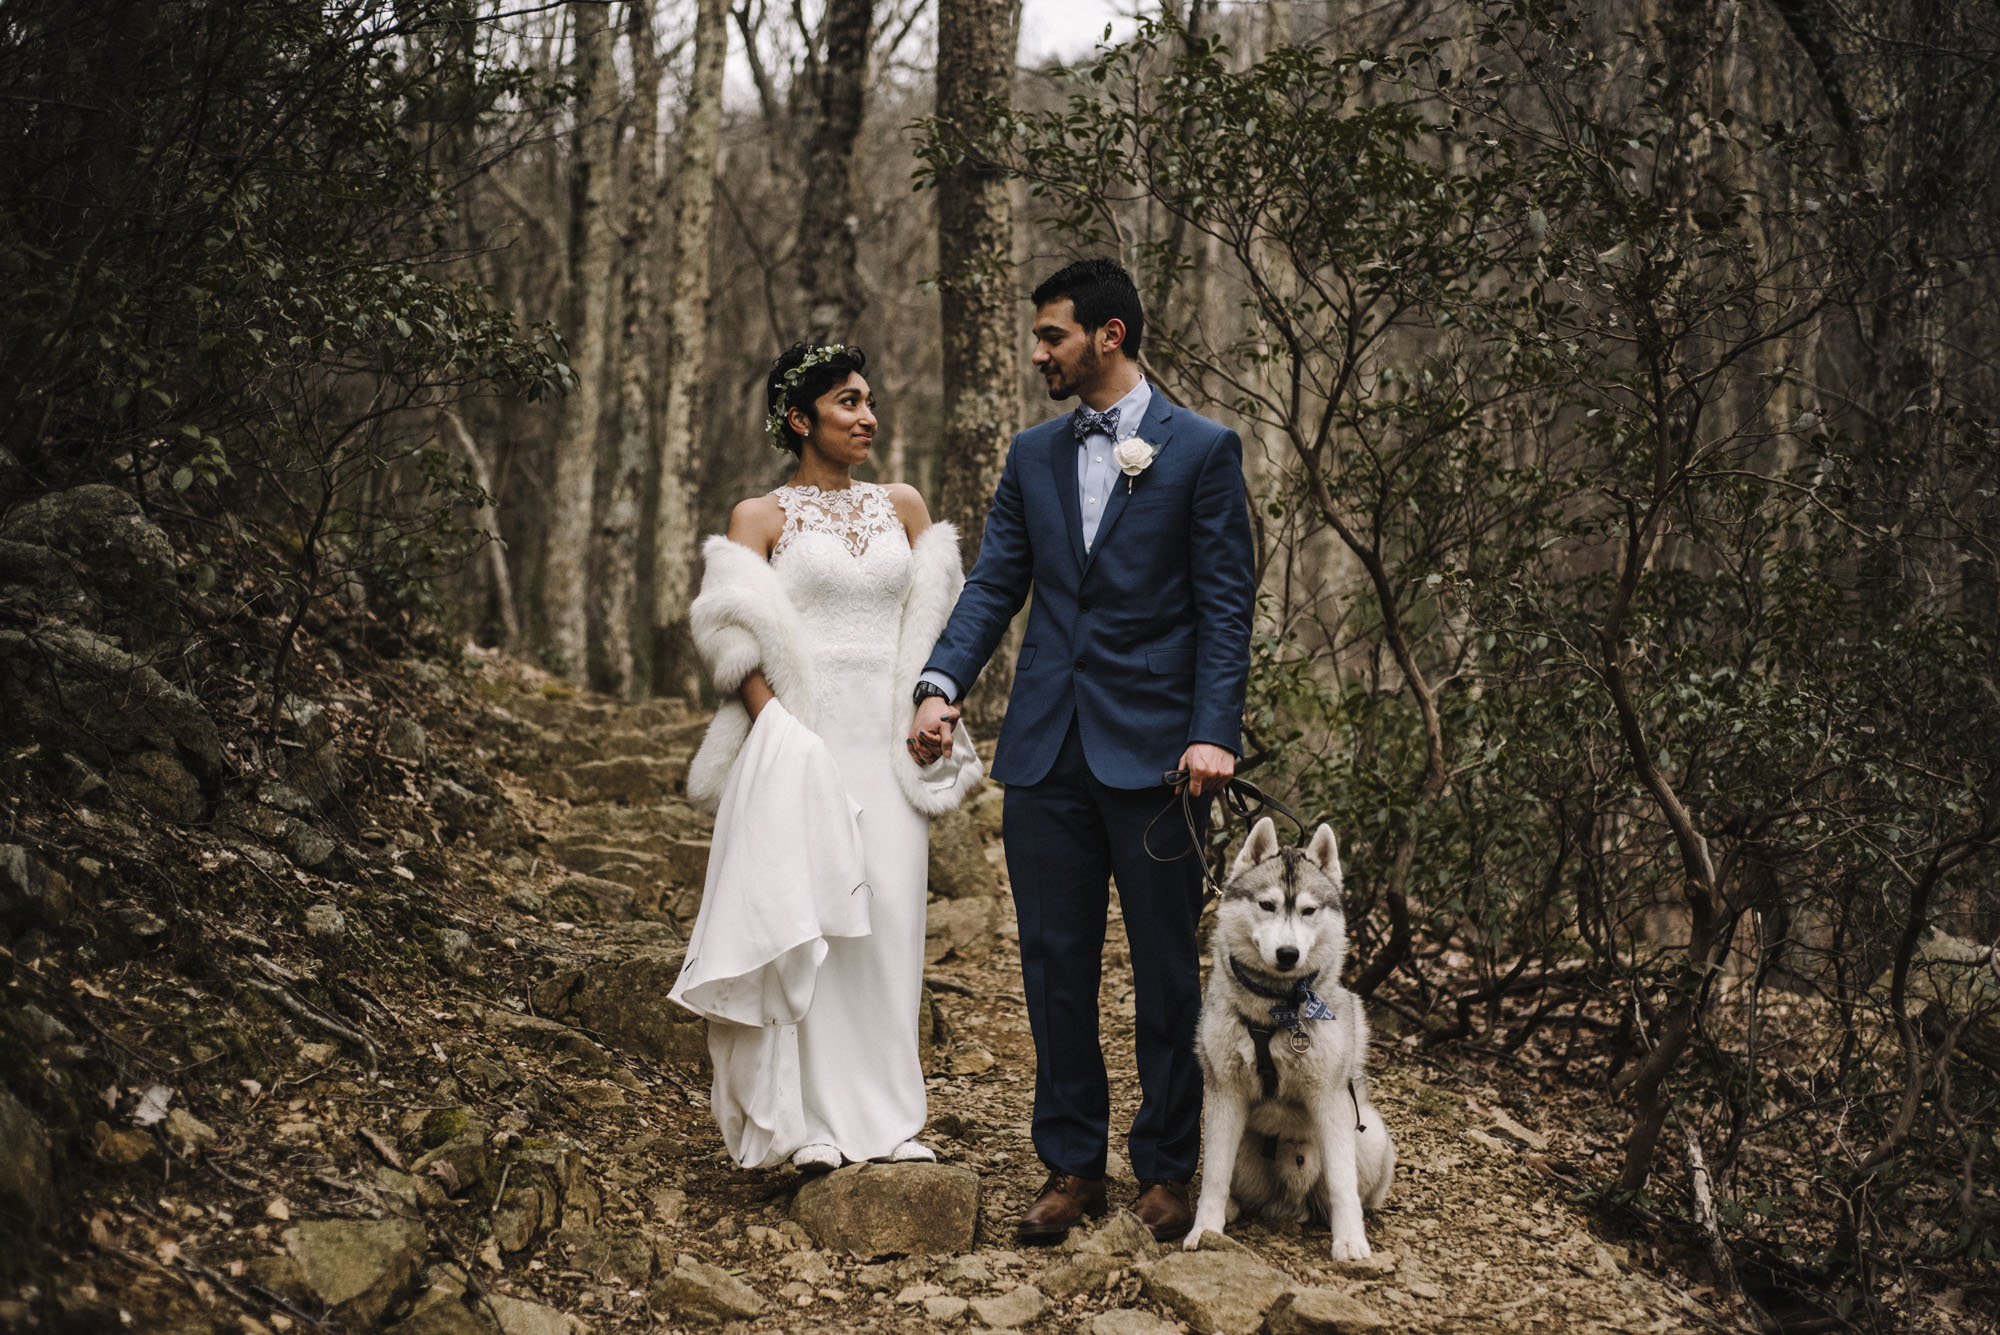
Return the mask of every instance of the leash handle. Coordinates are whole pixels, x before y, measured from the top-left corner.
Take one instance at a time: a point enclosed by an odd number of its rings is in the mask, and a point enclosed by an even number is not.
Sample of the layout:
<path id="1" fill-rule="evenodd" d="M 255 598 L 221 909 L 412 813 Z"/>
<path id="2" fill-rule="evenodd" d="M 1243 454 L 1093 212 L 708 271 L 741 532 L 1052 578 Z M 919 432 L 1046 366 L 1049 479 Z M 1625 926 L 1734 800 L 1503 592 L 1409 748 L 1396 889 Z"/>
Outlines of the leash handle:
<path id="1" fill-rule="evenodd" d="M 1196 917 L 1220 894 L 1220 883 L 1210 867 L 1202 846 L 1202 835 L 1193 813 L 1194 798 L 1189 787 L 1187 770 L 1181 769 L 1163 773 L 1164 784 L 1176 789 L 1190 842 L 1187 852 L 1168 857 L 1157 855 L 1152 846 L 1153 831 L 1172 806 L 1163 807 L 1148 825 L 1142 837 L 1142 846 L 1149 857 L 1158 862 L 1171 862 L 1191 854 L 1197 858 L 1201 869 L 1204 892 Z M 1298 845 L 1303 847 L 1307 838 L 1306 825 L 1294 812 L 1247 780 L 1233 775 L 1225 782 L 1220 794 L 1221 805 L 1248 826 L 1268 810 L 1284 816 L 1298 830 Z M 1269 753 L 1258 753 L 1240 768 L 1247 770 L 1261 764 Z"/>

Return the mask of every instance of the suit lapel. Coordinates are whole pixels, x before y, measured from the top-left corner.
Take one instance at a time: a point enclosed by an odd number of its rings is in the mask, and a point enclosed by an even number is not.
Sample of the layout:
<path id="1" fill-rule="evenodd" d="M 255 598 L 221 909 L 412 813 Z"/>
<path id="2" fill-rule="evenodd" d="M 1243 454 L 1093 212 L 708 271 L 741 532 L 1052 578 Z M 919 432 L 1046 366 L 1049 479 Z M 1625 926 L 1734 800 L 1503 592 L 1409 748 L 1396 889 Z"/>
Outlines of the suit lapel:
<path id="1" fill-rule="evenodd" d="M 1084 562 L 1086 570 L 1104 546 L 1125 508 L 1133 488 L 1143 484 L 1144 473 L 1137 478 L 1127 479 L 1121 476 L 1115 481 L 1106 505 L 1104 514 Z M 1149 406 L 1137 435 L 1160 451 L 1164 451 L 1170 442 L 1172 433 L 1171 422 L 1175 410 L 1157 385 L 1153 387 Z M 1077 507 L 1073 478 L 1069 494 L 1069 508 L 1074 512 Z M 1080 519 L 1075 530 L 1080 537 Z"/>
<path id="2" fill-rule="evenodd" d="M 1064 518 L 1066 532 L 1074 558 L 1081 569 L 1087 561 L 1082 538 L 1076 442 L 1066 416 L 1051 423 L 1052 433 L 1050 457 L 1055 489 Z"/>

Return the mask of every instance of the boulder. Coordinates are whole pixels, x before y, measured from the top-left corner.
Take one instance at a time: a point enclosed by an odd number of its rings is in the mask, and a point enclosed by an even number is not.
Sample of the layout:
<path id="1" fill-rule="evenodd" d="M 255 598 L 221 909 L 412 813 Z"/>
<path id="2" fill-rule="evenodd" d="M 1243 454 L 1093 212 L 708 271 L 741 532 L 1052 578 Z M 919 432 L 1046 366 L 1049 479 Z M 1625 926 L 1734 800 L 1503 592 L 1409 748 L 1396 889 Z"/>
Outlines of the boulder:
<path id="1" fill-rule="evenodd" d="M 101 622 L 129 643 L 142 646 L 178 629 L 174 581 L 177 563 L 171 542 L 128 492 L 112 485 L 93 484 L 48 494 L 10 509 L 0 524 L 0 539 L 21 554 L 6 564 L 6 582 L 24 587 L 44 615 L 70 614 L 72 618 Z"/>
<path id="2" fill-rule="evenodd" d="M 868 1163 L 849 1166 L 803 1184 L 794 1201 L 791 1213 L 821 1247 L 868 1260 L 887 1256 L 964 1252 L 972 1247 L 978 1219 L 981 1181 L 971 1170 L 933 1163 Z"/>
<path id="3" fill-rule="evenodd" d="M 1023 1284 L 1001 1295 L 972 1299 L 970 1305 L 974 1316 L 991 1329 L 1011 1329 L 1028 1324 L 1039 1318 L 1049 1307 L 1048 1299 L 1038 1288 Z"/>
<path id="4" fill-rule="evenodd" d="M 58 927 L 67 919 L 73 900 L 69 881 L 23 845 L 0 845 L 0 918 L 26 926 Z"/>
<path id="5" fill-rule="evenodd" d="M 1330 1288 L 1307 1288 L 1283 1294 L 1272 1306 L 1267 1316 L 1267 1335 L 1368 1335 L 1389 1328 L 1389 1321 L 1349 1294 Z"/>
<path id="6" fill-rule="evenodd" d="M 90 765 L 107 766 L 116 758 L 147 750 L 167 752 L 204 784 L 217 782 L 225 768 L 219 733 L 197 699 L 169 682 L 156 670 L 103 635 L 55 624 L 30 631 L 0 630 L 0 716 L 7 716 L 56 750 L 74 752 Z"/>
<path id="7" fill-rule="evenodd" d="M 983 840 L 969 813 L 961 808 L 934 818 L 929 826 L 928 885 L 930 895 L 945 899 L 991 898 L 999 892 L 998 871 L 986 857 Z"/>
<path id="8" fill-rule="evenodd" d="M 1286 1275 L 1246 1252 L 1177 1251 L 1139 1268 L 1145 1296 L 1165 1307 L 1199 1331 L 1227 1335 L 1259 1335 L 1268 1311 L 1293 1284 Z"/>
<path id="9" fill-rule="evenodd" d="M 976 899 L 934 900 L 927 905 L 925 955 L 926 964 L 933 963 L 952 953 L 969 960 L 981 959 L 992 949 L 998 925 L 998 909 L 996 901 L 990 896 Z"/>
<path id="10" fill-rule="evenodd" d="M 305 1287 L 343 1323 L 366 1329 L 376 1325 L 385 1311 L 415 1289 L 425 1245 L 425 1232 L 418 1222 L 403 1219 L 367 1220 L 328 1219 L 303 1222 L 283 1232 L 283 1241 Z"/>
<path id="11" fill-rule="evenodd" d="M 655 1307 L 683 1321 L 719 1325 L 731 1321 L 752 1319 L 764 1311 L 764 1301 L 750 1288 L 720 1268 L 700 1261 L 691 1255 L 680 1255 L 673 1266 L 651 1290 L 650 1297 Z"/>
<path id="12" fill-rule="evenodd" d="M 56 1205 L 49 1136 L 39 1118 L 4 1089 L 0 1087 L 0 1249 L 0 1255 L 9 1259 L 0 1262 L 0 1273 L 6 1273 L 27 1256 L 27 1245 L 37 1237 Z"/>
<path id="13" fill-rule="evenodd" d="M 614 1048 L 657 1060 L 704 1063 L 708 1055 L 706 1025 L 701 1019 L 666 999 L 681 971 L 685 950 L 678 946 L 640 946 L 619 957 L 600 959 L 578 969 L 567 971 L 538 986 L 533 993 L 537 1010 L 591 1030 Z"/>

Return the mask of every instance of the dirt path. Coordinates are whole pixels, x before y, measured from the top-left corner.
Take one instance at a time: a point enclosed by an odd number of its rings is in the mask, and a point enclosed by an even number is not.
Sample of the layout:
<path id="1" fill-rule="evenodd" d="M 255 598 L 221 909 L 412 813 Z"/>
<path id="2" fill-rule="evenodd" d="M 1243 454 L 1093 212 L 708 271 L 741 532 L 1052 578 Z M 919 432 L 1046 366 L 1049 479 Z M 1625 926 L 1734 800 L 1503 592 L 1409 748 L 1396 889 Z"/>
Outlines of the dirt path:
<path id="1" fill-rule="evenodd" d="M 298 828 L 272 818 L 264 834 L 182 846 L 209 904 L 189 899 L 172 925 L 107 891 L 103 910 L 145 926 L 136 954 L 80 956 L 61 972 L 21 955 L 13 995 L 35 982 L 42 1011 L 88 1015 L 121 1068 L 111 1085 L 53 1036 L 44 1061 L 103 1112 L 72 1196 L 84 1227 L 58 1284 L 0 1300 L 0 1327 L 47 1330 L 140 1329 L 191 1335 L 387 1330 L 397 1335 L 540 1335 L 695 1328 L 720 1322 L 745 1331 L 965 1332 L 990 1327 L 1116 1335 L 1196 1330 L 1147 1247 L 1129 1247 L 1079 1280 L 1074 1249 L 1016 1250 L 1011 1228 L 1045 1175 L 1028 1140 L 1033 1060 L 991 808 L 962 823 L 960 881 L 985 857 L 994 894 L 933 904 L 931 1142 L 944 1162 L 978 1175 L 980 1224 L 970 1253 L 863 1262 L 818 1247 L 789 1213 L 798 1175 L 733 1169 L 708 1114 L 702 1028 L 665 1001 L 698 897 L 708 826 L 678 795 L 702 723 L 674 709 L 568 697 L 530 669 L 495 658 L 461 675 L 416 671 L 397 697 L 431 729 L 428 757 L 381 770 L 356 805 L 346 849 L 307 872 Z M 1284 1329 L 1674 1332 L 1709 1328 L 1702 1306 L 1629 1263 L 1533 1168 L 1544 1127 L 1520 1127 L 1489 1106 L 1493 1092 L 1430 1084 L 1393 1040 L 1377 1043 L 1378 1099 L 1402 1161 L 1389 1207 L 1369 1221 L 1379 1265 L 1336 1270 L 1323 1231 L 1244 1224 L 1228 1262 L 1275 1285 L 1337 1291 L 1361 1303 L 1377 1324 L 1291 1324 Z M 1101 1002 L 1117 1127 L 1133 1112 L 1131 976 L 1114 917 Z M 1112 1203 L 1127 1206 L 1137 1188 L 1114 1150 Z M 140 829 L 99 830 L 155 861 Z M 266 785 L 254 801 L 281 812 L 294 795 Z M 147 1120 L 156 1081 L 175 1112 Z M 360 721 L 388 691 L 345 707 Z M 1228 1327 L 1255 1335 L 1256 1309 Z"/>
<path id="2" fill-rule="evenodd" d="M 945 1161 L 977 1170 L 983 1189 L 978 1265 L 950 1267 L 922 1258 L 869 1267 L 817 1252 L 811 1265 L 778 1233 L 796 1180 L 790 1170 L 745 1174 L 727 1166 L 696 1077 L 648 1078 L 646 1091 L 572 1125 L 632 1201 L 625 1223 L 665 1231 L 673 1245 L 736 1270 L 760 1294 L 785 1300 L 750 1329 L 934 1329 L 940 1322 L 894 1296 L 927 1286 L 970 1299 L 1032 1281 L 1059 1257 L 1013 1248 L 1011 1227 L 1045 1175 L 1028 1139 L 1033 1065 L 1005 880 L 994 934 L 946 954 L 926 971 L 951 1037 L 932 1057 L 930 1078 L 931 1140 Z M 1401 1160 L 1391 1204 L 1371 1222 L 1371 1240 L 1384 1257 L 1379 1274 L 1337 1275 L 1320 1231 L 1246 1224 L 1234 1236 L 1301 1283 L 1342 1288 L 1370 1306 L 1394 1329 L 1666 1332 L 1706 1328 L 1703 1308 L 1626 1264 L 1622 1248 L 1599 1242 L 1554 1185 L 1525 1167 L 1543 1133 L 1491 1116 L 1478 1099 L 1427 1083 L 1392 1044 L 1378 1044 L 1379 1102 L 1398 1141 Z M 1138 1101 L 1130 1054 L 1134 994 L 1115 907 L 1101 997 L 1105 1041 L 1113 1073 L 1114 1127 L 1128 1120 Z M 1033 1329 L 1085 1329 L 1093 1315 L 1122 1306 L 1162 1312 L 1130 1283 L 1113 1281 L 1104 1290 L 1055 1303 Z M 514 929 L 542 950 L 572 958 L 631 931 L 615 927 L 556 929 L 522 922 Z M 634 828 L 626 815 L 587 804 L 551 813 L 555 845 L 570 833 Z M 554 731 L 580 744 L 605 722 L 599 712 L 542 708 Z M 1113 1204 L 1129 1203 L 1137 1190 L 1122 1154 L 1113 1151 Z M 665 729 L 671 757 L 684 757 L 692 731 Z M 1004 878 L 997 844 L 987 855 Z"/>

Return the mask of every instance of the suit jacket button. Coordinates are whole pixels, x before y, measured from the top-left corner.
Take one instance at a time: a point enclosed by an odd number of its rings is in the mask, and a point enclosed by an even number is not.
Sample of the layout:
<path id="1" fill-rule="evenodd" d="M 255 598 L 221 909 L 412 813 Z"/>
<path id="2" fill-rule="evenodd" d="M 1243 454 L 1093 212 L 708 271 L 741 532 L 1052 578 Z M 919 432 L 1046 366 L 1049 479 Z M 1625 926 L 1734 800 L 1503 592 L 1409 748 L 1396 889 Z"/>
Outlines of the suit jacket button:
<path id="1" fill-rule="evenodd" d="M 1081 672 L 1085 671 L 1085 660 L 1080 657 L 1075 660 L 1074 667 L 1077 672 Z"/>
<path id="2" fill-rule="evenodd" d="M 1091 612 L 1092 604 L 1087 600 L 1079 603 L 1079 611 L 1085 613 Z"/>

